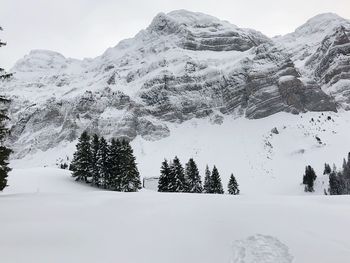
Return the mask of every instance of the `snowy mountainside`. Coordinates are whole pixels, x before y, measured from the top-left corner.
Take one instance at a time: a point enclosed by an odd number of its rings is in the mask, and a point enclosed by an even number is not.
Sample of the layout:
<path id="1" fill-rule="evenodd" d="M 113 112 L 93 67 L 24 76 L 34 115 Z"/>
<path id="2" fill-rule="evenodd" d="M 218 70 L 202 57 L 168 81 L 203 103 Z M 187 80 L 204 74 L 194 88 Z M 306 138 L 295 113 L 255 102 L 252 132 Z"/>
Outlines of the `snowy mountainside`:
<path id="1" fill-rule="evenodd" d="M 311 165 L 315 170 L 318 176 L 315 187 L 316 194 L 324 195 L 324 190 L 328 190 L 328 177 L 323 175 L 324 163 L 335 164 L 340 168 L 344 158 L 350 150 L 350 141 L 347 134 L 350 129 L 350 113 L 346 111 L 337 113 L 330 112 L 318 113 L 308 113 L 297 115 L 293 115 L 286 113 L 280 113 L 261 119 L 249 120 L 242 117 L 236 118 L 228 116 L 224 117 L 220 125 L 216 119 L 206 118 L 192 119 L 181 124 L 167 123 L 171 135 L 161 140 L 149 141 L 138 135 L 132 142 L 141 176 L 146 177 L 155 177 L 159 176 L 160 165 L 164 158 L 171 160 L 177 155 L 183 164 L 193 157 L 198 164 L 201 175 L 204 176 L 204 170 L 207 163 L 211 169 L 215 164 L 221 175 L 224 187 L 226 188 L 230 174 L 234 173 L 240 185 L 241 194 L 257 195 L 266 194 L 288 195 L 303 194 L 304 189 L 301 184 L 306 165 Z M 74 151 L 76 140 L 45 151 L 40 151 L 33 155 L 28 155 L 20 160 L 14 160 L 12 164 L 14 168 L 37 167 L 53 167 L 60 163 L 60 159 L 71 158 Z"/>
<path id="2" fill-rule="evenodd" d="M 300 67 L 300 61 L 296 61 L 287 44 L 289 38 L 271 39 L 256 31 L 249 29 L 244 29 L 205 14 L 179 10 L 166 14 L 162 13 L 156 16 L 148 27 L 133 38 L 122 41 L 116 46 L 107 50 L 103 55 L 93 59 L 77 60 L 64 57 L 56 52 L 39 50 L 34 51 L 17 62 L 12 71 L 16 74 L 12 81 L 0 84 L 5 92 L 13 101 L 10 113 L 12 122 L 11 141 L 18 158 L 40 150 L 44 151 L 68 141 L 74 141 L 84 129 L 108 137 L 125 137 L 133 139 L 139 136 L 151 141 L 162 139 L 170 135 L 169 123 L 179 123 L 196 118 L 206 118 L 220 119 L 224 116 L 244 116 L 250 119 L 262 118 L 282 111 L 296 113 L 311 111 L 336 111 L 338 100 L 346 103 L 346 87 L 339 88 L 323 88 L 322 77 L 314 77 L 317 67 L 316 62 Z M 333 29 L 323 30 L 322 15 L 311 27 L 317 31 L 318 23 L 325 38 Z M 347 20 L 338 18 L 332 25 L 340 23 L 345 26 Z M 341 75 L 346 67 L 338 67 L 337 71 Z M 327 58 L 327 54 L 321 53 L 317 58 Z M 334 95 L 334 89 L 342 96 Z M 321 72 L 330 72 L 327 68 Z M 293 39 L 298 39 L 298 33 Z"/>

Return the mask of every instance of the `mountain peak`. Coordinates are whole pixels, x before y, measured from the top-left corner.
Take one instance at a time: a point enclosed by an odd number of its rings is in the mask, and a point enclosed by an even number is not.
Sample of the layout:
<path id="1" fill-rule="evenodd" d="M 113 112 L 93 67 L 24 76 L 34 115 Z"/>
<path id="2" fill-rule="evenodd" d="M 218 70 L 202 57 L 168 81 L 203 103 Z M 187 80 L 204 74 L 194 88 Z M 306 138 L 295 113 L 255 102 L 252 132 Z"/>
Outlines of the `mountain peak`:
<path id="1" fill-rule="evenodd" d="M 307 20 L 306 24 L 315 23 L 321 23 L 325 21 L 336 20 L 346 20 L 337 14 L 330 12 L 326 12 L 328 13 L 322 13 L 314 16 Z"/>
<path id="2" fill-rule="evenodd" d="M 177 21 L 178 23 L 183 24 L 189 25 L 196 24 L 207 24 L 211 23 L 216 22 L 216 23 L 221 22 L 218 18 L 214 17 L 213 16 L 198 12 L 194 12 L 183 9 L 179 9 L 181 10 L 175 10 L 166 14 L 168 16 Z"/>
<path id="3" fill-rule="evenodd" d="M 318 33 L 324 33 L 328 34 L 329 33 L 335 28 L 341 25 L 343 25 L 350 24 L 349 20 L 345 19 L 334 13 L 324 13 L 315 16 L 311 18 L 304 24 L 299 27 L 295 30 L 294 34 L 303 35 L 308 35 Z M 326 35 L 322 34 L 323 38 Z"/>
<path id="4" fill-rule="evenodd" d="M 152 31 L 156 30 L 157 31 L 162 31 L 165 29 L 170 32 L 175 33 L 173 32 L 177 32 L 183 28 L 198 28 L 196 29 L 210 27 L 222 26 L 226 28 L 237 28 L 236 26 L 226 21 L 223 21 L 213 16 L 198 12 L 194 12 L 182 9 L 180 10 L 175 10 L 168 13 L 167 14 L 163 13 L 158 13 L 154 18 L 151 24 L 148 29 Z"/>

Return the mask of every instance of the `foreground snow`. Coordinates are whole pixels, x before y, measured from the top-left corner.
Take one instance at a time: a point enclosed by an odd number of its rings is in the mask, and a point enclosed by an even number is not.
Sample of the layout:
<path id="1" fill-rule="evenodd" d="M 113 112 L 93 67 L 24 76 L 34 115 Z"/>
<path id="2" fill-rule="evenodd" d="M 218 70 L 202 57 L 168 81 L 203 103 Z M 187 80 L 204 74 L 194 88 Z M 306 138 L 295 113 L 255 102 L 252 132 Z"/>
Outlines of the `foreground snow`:
<path id="1" fill-rule="evenodd" d="M 0 223 L 1 227 L 0 244 L 1 262 L 31 263 L 92 262 L 165 263 L 246 262 L 273 262 L 277 263 L 292 262 L 348 262 L 350 254 L 350 245 L 348 223 L 350 221 L 349 196 L 332 197 L 328 196 L 296 196 L 250 195 L 234 196 L 222 195 L 162 194 L 145 190 L 138 193 L 119 193 L 102 191 L 74 182 L 67 171 L 50 168 L 34 168 L 32 169 L 16 169 L 11 173 L 9 186 L 0 196 Z"/>

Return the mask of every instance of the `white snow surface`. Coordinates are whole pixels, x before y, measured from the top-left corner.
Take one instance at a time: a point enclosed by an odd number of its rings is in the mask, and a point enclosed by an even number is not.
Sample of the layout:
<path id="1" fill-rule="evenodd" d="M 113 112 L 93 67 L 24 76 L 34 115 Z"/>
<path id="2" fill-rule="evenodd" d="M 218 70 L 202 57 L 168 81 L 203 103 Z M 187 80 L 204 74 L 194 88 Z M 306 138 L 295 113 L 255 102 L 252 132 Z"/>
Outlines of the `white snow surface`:
<path id="1" fill-rule="evenodd" d="M 2 228 L 0 239 L 1 262 L 10 263 L 71 263 L 75 262 L 94 263 L 100 262 L 157 263 L 200 263 L 224 262 L 243 263 L 271 263 L 348 262 L 350 251 L 348 224 L 350 219 L 349 196 L 302 196 L 244 195 L 238 196 L 194 194 L 165 194 L 144 190 L 137 193 L 124 193 L 101 191 L 73 181 L 68 171 L 50 168 L 15 169 L 10 173 L 9 187 L 0 194 L 0 224 Z"/>

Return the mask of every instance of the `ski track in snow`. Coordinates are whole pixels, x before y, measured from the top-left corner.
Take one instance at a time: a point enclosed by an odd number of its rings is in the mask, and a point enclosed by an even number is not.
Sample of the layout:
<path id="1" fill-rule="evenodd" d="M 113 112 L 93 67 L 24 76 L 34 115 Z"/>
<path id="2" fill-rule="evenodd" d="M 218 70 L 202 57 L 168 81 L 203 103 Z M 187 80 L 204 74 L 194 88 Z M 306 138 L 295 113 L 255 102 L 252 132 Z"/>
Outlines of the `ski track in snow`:
<path id="1" fill-rule="evenodd" d="M 257 234 L 258 235 L 251 236 L 246 239 L 236 241 L 234 245 L 233 252 L 233 258 L 231 263 L 290 263 L 293 261 L 293 257 L 289 254 L 288 247 L 276 238 L 272 236 Z"/>

